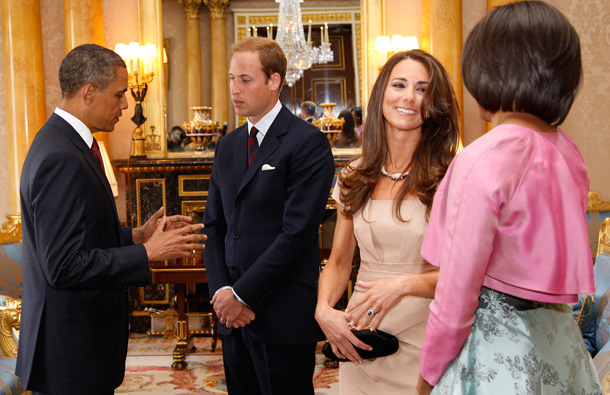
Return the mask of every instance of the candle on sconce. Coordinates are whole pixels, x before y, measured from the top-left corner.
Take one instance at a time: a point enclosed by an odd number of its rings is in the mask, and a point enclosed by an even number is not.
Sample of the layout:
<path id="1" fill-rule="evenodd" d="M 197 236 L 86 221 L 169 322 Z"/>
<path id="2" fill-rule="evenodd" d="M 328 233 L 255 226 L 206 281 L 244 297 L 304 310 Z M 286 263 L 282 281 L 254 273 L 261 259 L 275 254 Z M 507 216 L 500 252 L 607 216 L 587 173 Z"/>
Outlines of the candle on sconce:
<path id="1" fill-rule="evenodd" d="M 138 61 L 139 63 L 140 49 L 140 44 L 137 42 L 130 42 L 127 47 L 127 55 L 129 58 L 132 65 L 131 70 L 134 74 L 135 73 L 139 72 L 139 66 Z"/>
<path id="2" fill-rule="evenodd" d="M 321 43 L 324 43 L 325 36 L 324 33 L 324 26 L 322 26 L 320 27 L 321 35 Z"/>
<path id="3" fill-rule="evenodd" d="M 257 32 L 257 28 L 255 27 L 253 27 L 253 36 L 256 37 L 258 36 Z"/>
<path id="4" fill-rule="evenodd" d="M 308 37 L 307 42 L 310 43 L 311 43 L 311 36 L 312 22 L 310 19 L 309 21 Z"/>
<path id="5" fill-rule="evenodd" d="M 325 41 L 326 43 L 330 43 L 329 42 L 328 27 L 326 22 L 325 25 L 325 36 L 326 34 Z"/>

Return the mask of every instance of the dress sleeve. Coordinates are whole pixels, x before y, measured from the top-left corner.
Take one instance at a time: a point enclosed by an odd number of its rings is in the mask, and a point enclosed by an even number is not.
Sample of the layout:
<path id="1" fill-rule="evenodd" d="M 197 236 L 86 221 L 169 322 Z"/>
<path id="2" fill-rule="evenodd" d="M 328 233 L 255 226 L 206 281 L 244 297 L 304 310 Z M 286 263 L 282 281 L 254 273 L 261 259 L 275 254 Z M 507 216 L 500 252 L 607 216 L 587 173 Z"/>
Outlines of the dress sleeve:
<path id="1" fill-rule="evenodd" d="M 433 265 L 440 266 L 439 278 L 434 300 L 430 306 L 431 310 L 420 360 L 421 375 L 431 384 L 435 385 L 453 359 L 457 357 L 471 331 L 483 282 L 491 253 L 494 239 L 497 232 L 501 206 L 506 198 L 506 191 L 502 191 L 504 179 L 498 176 L 502 166 L 496 166 L 498 158 L 491 158 L 492 154 L 466 155 L 463 151 L 454 161 L 437 191 L 422 249 L 422 256 Z"/>

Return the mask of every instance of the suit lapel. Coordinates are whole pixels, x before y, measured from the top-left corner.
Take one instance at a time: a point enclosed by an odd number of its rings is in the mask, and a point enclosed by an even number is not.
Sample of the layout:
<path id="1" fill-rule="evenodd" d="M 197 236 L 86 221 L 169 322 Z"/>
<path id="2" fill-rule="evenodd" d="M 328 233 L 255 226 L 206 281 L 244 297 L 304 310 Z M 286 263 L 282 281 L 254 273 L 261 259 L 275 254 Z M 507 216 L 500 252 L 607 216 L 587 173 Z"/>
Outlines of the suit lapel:
<path id="1" fill-rule="evenodd" d="M 233 174 L 236 188 L 239 188 L 246 172 L 248 168 L 247 161 L 247 132 L 248 134 L 247 123 L 230 133 L 237 133 L 235 145 L 234 143 L 233 148 Z"/>
<path id="2" fill-rule="evenodd" d="M 100 182 L 104 187 L 106 194 L 109 199 L 112 206 L 116 209 L 114 196 L 107 178 L 98 160 L 82 138 L 71 125 L 57 114 L 53 113 L 49 119 L 48 123 L 56 127 L 64 133 L 73 143 L 78 150 L 82 153 L 84 161 L 91 167 Z"/>
<path id="3" fill-rule="evenodd" d="M 242 191 L 245 186 L 249 183 L 265 162 L 267 158 L 277 150 L 280 146 L 281 136 L 287 133 L 290 120 L 291 113 L 286 107 L 282 106 L 282 108 L 266 134 L 261 145 L 256 154 L 251 164 L 247 169 L 238 189 L 238 194 Z M 247 137 L 246 140 L 246 149 L 243 150 L 241 155 L 245 158 L 247 157 Z"/>

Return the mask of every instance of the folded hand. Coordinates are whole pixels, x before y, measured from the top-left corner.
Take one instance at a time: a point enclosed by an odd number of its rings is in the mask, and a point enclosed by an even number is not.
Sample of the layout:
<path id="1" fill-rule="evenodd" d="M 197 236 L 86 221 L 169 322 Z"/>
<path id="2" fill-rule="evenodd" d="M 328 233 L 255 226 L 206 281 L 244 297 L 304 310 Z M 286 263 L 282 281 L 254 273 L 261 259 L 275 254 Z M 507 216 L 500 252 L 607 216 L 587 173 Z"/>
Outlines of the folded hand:
<path id="1" fill-rule="evenodd" d="M 255 313 L 248 307 L 244 305 L 244 309 L 243 309 L 241 314 L 233 321 L 233 328 L 243 327 L 252 322 L 255 318 Z"/>
<path id="2" fill-rule="evenodd" d="M 232 289 L 227 288 L 216 293 L 212 298 L 211 303 L 218 318 L 220 323 L 230 328 L 242 327 L 248 324 L 255 319 L 255 313 L 247 306 L 234 298 Z"/>
<path id="3" fill-rule="evenodd" d="M 359 330 L 366 326 L 370 326 L 372 330 L 377 329 L 385 315 L 403 298 L 403 276 L 370 282 L 358 281 L 357 285 L 362 288 L 367 289 L 365 293 L 350 301 L 349 305 L 345 312 L 351 313 L 354 319 L 352 323 Z"/>
<path id="4" fill-rule="evenodd" d="M 367 350 L 371 350 L 372 348 L 357 338 L 352 332 L 347 323 L 352 320 L 351 315 L 345 312 L 328 307 L 322 307 L 318 306 L 316 310 L 315 317 L 320 326 L 327 338 L 335 355 L 340 358 L 345 358 L 357 364 L 362 364 L 363 360 L 354 347 L 356 347 Z"/>

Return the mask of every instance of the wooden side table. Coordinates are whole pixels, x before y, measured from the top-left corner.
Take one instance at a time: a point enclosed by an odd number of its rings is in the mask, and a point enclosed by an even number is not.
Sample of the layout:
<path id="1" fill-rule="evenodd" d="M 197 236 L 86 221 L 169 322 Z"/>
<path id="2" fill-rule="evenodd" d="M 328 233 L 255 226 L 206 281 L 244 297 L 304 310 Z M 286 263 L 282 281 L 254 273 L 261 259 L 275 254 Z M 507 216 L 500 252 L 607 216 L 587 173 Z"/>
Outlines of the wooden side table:
<path id="1" fill-rule="evenodd" d="M 176 289 L 177 329 L 176 333 L 177 343 L 173 353 L 173 362 L 171 366 L 173 370 L 184 370 L 188 365 L 185 360 L 187 352 L 192 352 L 195 348 L 192 343 L 192 337 L 190 334 L 188 326 L 188 319 L 186 313 L 186 288 L 187 284 L 198 283 L 207 283 L 207 273 L 202 259 L 193 263 L 183 263 L 183 259 L 174 261 L 162 262 L 151 262 L 150 267 L 153 284 L 163 284 L 168 283 L 175 284 Z M 218 336 L 217 327 L 217 318 L 212 309 L 212 353 L 216 348 Z"/>

